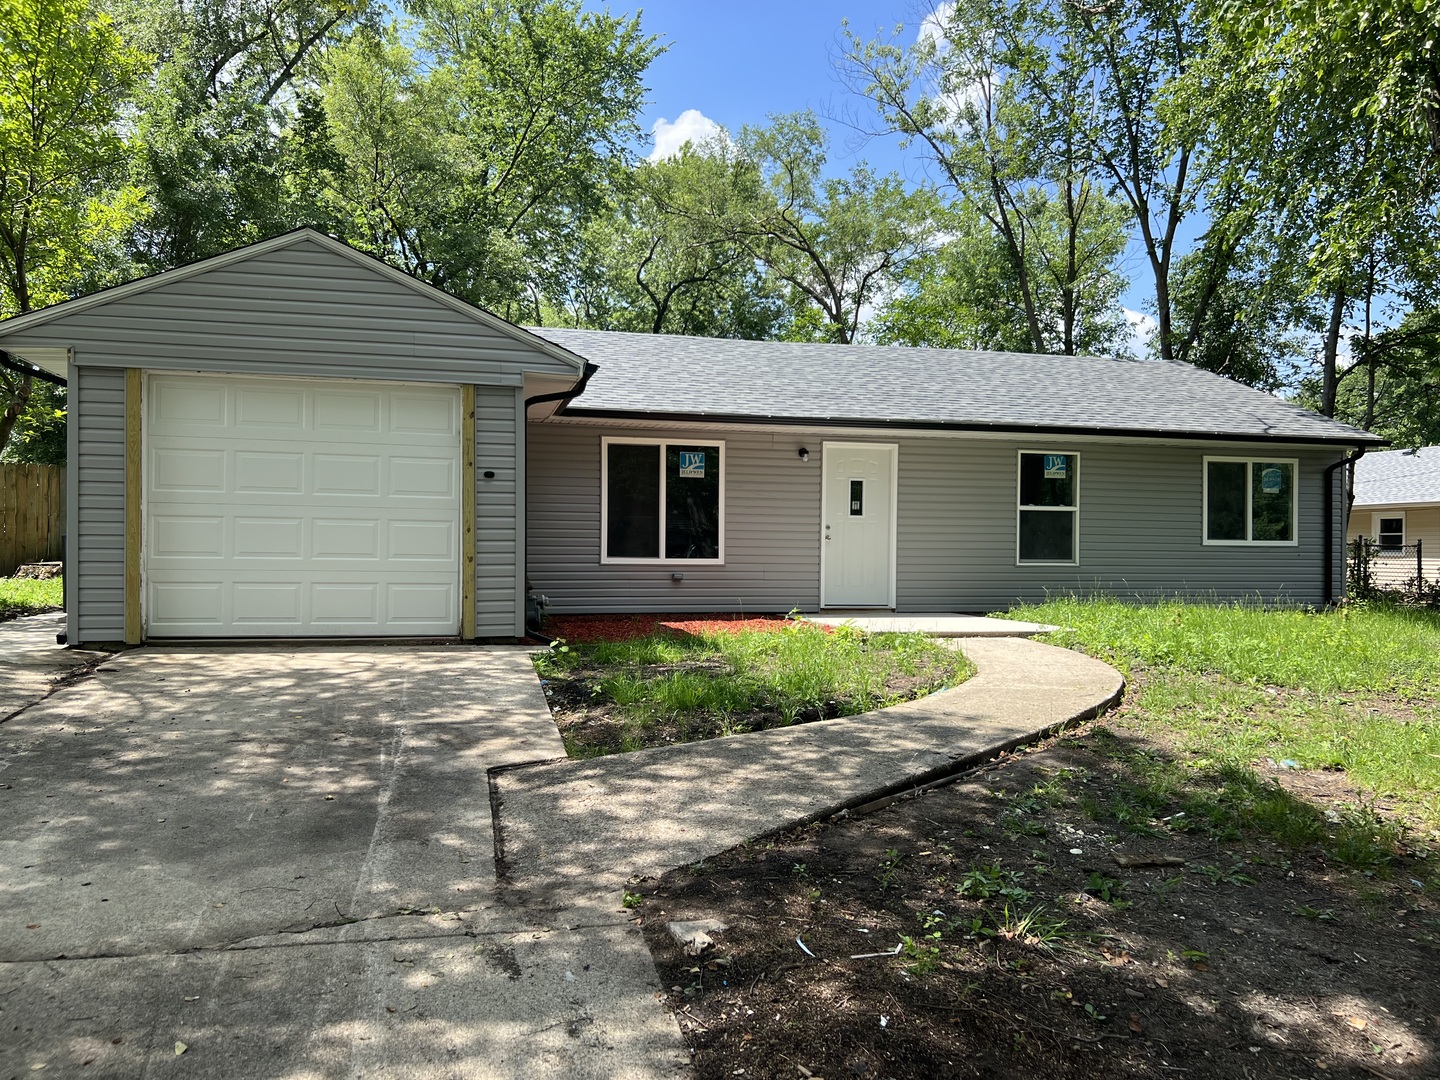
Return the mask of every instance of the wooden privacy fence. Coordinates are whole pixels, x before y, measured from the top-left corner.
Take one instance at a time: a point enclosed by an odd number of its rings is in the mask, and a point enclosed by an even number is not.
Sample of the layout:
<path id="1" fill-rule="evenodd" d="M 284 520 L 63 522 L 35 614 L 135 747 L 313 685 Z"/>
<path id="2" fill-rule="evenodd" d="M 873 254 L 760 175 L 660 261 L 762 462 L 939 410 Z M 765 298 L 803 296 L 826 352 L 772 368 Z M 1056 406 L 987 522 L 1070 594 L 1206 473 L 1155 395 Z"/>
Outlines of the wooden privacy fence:
<path id="1" fill-rule="evenodd" d="M 63 557 L 62 538 L 65 528 L 64 468 L 60 466 L 10 463 L 0 463 L 0 577 L 9 577 L 18 566 L 34 561 L 58 560 Z"/>

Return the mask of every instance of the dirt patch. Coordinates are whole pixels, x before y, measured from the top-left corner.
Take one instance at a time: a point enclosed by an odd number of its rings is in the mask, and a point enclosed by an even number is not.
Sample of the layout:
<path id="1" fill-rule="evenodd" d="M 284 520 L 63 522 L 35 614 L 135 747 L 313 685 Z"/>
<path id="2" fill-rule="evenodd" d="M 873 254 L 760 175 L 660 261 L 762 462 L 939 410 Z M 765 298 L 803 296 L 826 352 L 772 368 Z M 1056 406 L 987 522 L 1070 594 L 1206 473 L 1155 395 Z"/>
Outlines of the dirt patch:
<path id="1" fill-rule="evenodd" d="M 1296 850 L 1255 829 L 1227 839 L 1159 806 L 1147 820 L 1121 823 L 1109 808 L 1131 805 L 1125 754 L 1161 755 L 1157 746 L 1111 722 L 1109 730 L 1091 725 L 945 787 L 863 817 L 804 828 L 638 885 L 645 931 L 700 1077 L 926 1078 L 940 1076 L 1060 1078 L 1434 1077 L 1440 1072 L 1440 879 L 1426 851 L 1402 850 L 1378 873 L 1366 875 L 1332 862 L 1323 843 Z M 700 957 L 686 956 L 665 929 L 669 921 L 709 918 L 729 924 Z M 1344 798 L 1344 774 L 1274 769 L 1274 781 L 1321 800 Z M 1175 864 L 1122 866 L 1117 855 Z"/>

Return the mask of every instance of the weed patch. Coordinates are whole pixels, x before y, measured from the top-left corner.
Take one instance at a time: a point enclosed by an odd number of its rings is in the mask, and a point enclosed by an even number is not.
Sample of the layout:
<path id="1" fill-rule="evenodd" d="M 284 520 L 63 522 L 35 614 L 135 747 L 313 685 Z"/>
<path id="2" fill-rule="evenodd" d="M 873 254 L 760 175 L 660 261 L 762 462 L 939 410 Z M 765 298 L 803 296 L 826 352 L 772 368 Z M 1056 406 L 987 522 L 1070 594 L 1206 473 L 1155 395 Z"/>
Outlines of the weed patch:
<path id="1" fill-rule="evenodd" d="M 558 645 L 535 662 L 571 756 L 590 756 L 857 714 L 922 696 L 960 683 L 974 671 L 964 655 L 918 634 L 868 634 L 844 627 L 830 633 L 806 623 L 776 623 L 775 629 L 681 635 L 665 632 L 624 640 Z"/>

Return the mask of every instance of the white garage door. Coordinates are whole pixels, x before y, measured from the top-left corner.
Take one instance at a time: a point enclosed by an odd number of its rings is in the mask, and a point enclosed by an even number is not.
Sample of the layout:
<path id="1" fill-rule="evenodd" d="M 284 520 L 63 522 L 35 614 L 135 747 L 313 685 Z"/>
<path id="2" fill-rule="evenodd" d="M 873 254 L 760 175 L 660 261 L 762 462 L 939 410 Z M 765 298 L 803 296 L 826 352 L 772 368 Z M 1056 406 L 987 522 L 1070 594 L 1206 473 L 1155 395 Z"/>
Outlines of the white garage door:
<path id="1" fill-rule="evenodd" d="M 145 386 L 145 615 L 149 637 L 382 636 L 454 635 L 460 631 L 460 396 L 458 388 L 322 380 L 156 375 Z"/>

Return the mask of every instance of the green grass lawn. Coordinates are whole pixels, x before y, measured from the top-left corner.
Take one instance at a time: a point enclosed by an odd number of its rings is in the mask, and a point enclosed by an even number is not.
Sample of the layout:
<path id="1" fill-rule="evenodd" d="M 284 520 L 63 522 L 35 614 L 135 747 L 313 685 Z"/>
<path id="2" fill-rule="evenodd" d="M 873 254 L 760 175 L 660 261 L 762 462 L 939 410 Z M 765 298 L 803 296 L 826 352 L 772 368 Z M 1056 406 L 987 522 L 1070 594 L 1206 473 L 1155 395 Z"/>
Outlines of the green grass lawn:
<path id="1" fill-rule="evenodd" d="M 805 624 L 789 624 L 773 630 L 687 634 L 660 633 L 629 640 L 559 646 L 536 659 L 572 755 L 593 754 L 744 732 L 810 720 L 857 714 L 956 685 L 974 672 L 964 655 L 918 634 L 867 634 L 844 627 L 833 633 Z"/>
<path id="2" fill-rule="evenodd" d="M 1440 612 L 1371 604 L 1324 612 L 1269 609 L 1257 606 L 1168 603 L 1140 605 L 1102 599 L 1064 599 L 1011 610 L 1010 616 L 1064 627 L 1047 638 L 1053 644 L 1077 648 L 1117 665 L 1133 683 L 1120 721 L 1142 736 L 1155 739 L 1181 754 L 1179 769 L 1208 770 L 1221 786 L 1255 788 L 1253 766 L 1283 763 L 1286 769 L 1342 771 L 1361 798 L 1380 796 L 1401 806 L 1406 816 L 1437 830 L 1440 824 Z M 1181 777 L 1138 763 L 1159 786 L 1180 784 Z"/>
<path id="3" fill-rule="evenodd" d="M 11 619 L 27 615 L 62 609 L 63 586 L 61 577 L 44 580 L 0 578 L 0 621 Z"/>

